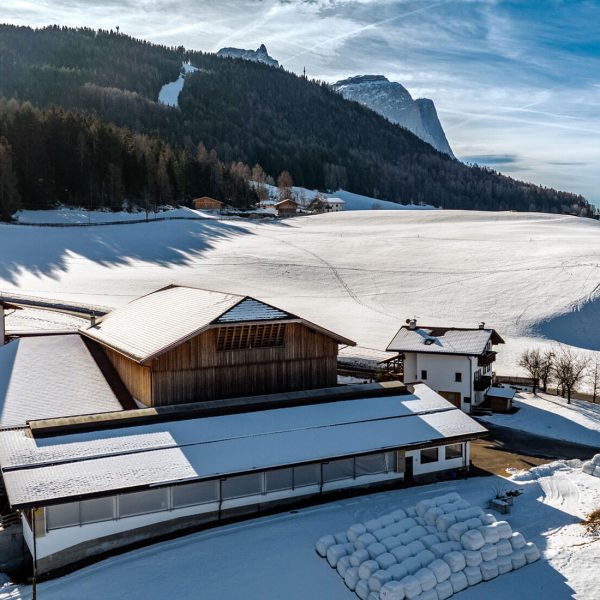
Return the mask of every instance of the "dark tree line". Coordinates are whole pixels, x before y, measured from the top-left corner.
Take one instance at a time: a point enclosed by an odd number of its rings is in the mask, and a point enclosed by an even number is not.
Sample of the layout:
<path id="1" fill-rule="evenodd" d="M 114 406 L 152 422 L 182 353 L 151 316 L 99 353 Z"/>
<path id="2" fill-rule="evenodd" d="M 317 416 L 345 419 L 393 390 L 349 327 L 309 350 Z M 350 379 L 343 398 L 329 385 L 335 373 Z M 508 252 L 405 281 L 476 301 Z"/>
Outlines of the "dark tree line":
<path id="1" fill-rule="evenodd" d="M 266 65 L 151 44 L 115 32 L 53 27 L 36 30 L 24 27 L 0 26 L 0 96 L 30 101 L 41 108 L 56 105 L 86 113 L 128 129 L 160 138 L 172 147 L 194 154 L 200 143 L 215 149 L 223 163 L 260 164 L 266 173 L 274 177 L 287 169 L 296 185 L 325 190 L 343 188 L 358 193 L 405 203 L 422 202 L 446 208 L 463 209 L 536 211 L 590 215 L 594 212 L 584 197 L 514 180 L 485 167 L 465 165 L 439 152 L 403 128 L 356 103 L 345 100 L 325 83 L 315 82 Z M 161 85 L 176 78 L 183 60 L 189 60 L 201 70 L 188 76 L 177 109 L 160 105 L 156 101 Z"/>

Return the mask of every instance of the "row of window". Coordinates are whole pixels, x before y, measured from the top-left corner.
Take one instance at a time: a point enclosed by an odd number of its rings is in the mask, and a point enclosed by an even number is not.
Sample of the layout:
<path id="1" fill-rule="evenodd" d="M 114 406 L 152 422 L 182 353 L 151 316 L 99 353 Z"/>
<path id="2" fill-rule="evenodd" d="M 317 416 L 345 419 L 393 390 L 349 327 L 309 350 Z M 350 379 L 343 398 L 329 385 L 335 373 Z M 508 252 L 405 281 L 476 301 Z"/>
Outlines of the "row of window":
<path id="1" fill-rule="evenodd" d="M 295 489 L 331 482 L 397 471 L 397 452 L 386 452 L 264 471 L 214 480 L 194 482 L 177 486 L 151 489 L 114 496 L 93 499 L 50 506 L 46 510 L 47 531 L 62 528 L 118 519 L 198 505 Z"/>
<path id="2" fill-rule="evenodd" d="M 427 380 L 428 376 L 428 371 L 426 370 L 421 370 L 421 380 L 423 381 Z M 462 382 L 462 373 L 460 372 L 455 372 L 455 382 Z"/>
<path id="3" fill-rule="evenodd" d="M 463 444 L 453 444 L 441 448 L 438 447 L 422 449 L 420 452 L 420 463 L 423 464 L 438 462 L 440 461 L 440 450 L 443 450 L 444 454 L 444 460 L 449 460 L 463 457 Z"/>

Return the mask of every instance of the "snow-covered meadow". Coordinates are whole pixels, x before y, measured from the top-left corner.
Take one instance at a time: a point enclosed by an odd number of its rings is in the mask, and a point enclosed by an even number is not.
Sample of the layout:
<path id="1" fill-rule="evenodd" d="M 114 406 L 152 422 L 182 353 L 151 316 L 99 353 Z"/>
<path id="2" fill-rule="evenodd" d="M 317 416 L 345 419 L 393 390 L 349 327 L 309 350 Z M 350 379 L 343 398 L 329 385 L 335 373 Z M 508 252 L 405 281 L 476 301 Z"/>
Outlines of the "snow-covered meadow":
<path id="1" fill-rule="evenodd" d="M 456 492 L 473 505 L 486 509 L 487 501 L 500 490 L 523 489 L 523 494 L 516 499 L 511 514 L 501 517 L 541 550 L 542 560 L 462 591 L 457 597 L 463 600 L 501 600 L 564 599 L 594 600 L 600 587 L 600 572 L 597 567 L 600 541 L 586 536 L 580 520 L 600 504 L 600 479 L 582 473 L 580 461 L 552 463 L 514 474 L 510 479 L 498 477 L 475 478 L 396 490 L 337 501 L 222 527 L 190 535 L 115 557 L 39 586 L 38 597 L 47 600 L 80 600 L 83 592 L 88 600 L 189 600 L 200 597 L 210 600 L 306 599 L 355 600 L 356 596 L 342 582 L 336 570 L 331 568 L 315 552 L 315 541 L 328 532 L 345 530 L 350 526 L 450 492 Z M 23 586 L 7 586 L 0 589 L 0 600 L 31 600 L 30 588 Z"/>
<path id="2" fill-rule="evenodd" d="M 408 317 L 417 316 L 420 323 L 475 326 L 480 320 L 498 329 L 508 344 L 500 346 L 496 372 L 517 373 L 516 360 L 523 348 L 561 342 L 586 350 L 599 350 L 598 324 L 600 317 L 600 222 L 581 218 L 535 214 L 452 211 L 373 210 L 336 213 L 257 223 L 242 219 L 180 220 L 142 224 L 83 228 L 49 228 L 0 225 L 0 289 L 114 307 L 171 282 L 251 295 L 317 322 L 358 342 L 359 347 L 342 351 L 344 356 L 378 359 L 396 331 Z"/>

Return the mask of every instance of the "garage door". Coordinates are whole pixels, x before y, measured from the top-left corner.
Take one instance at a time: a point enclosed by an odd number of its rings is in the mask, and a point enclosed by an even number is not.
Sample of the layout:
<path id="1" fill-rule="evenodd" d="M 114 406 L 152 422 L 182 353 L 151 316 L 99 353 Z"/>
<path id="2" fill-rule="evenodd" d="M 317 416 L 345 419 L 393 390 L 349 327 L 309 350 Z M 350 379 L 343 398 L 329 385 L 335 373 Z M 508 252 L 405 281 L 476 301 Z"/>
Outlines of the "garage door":
<path id="1" fill-rule="evenodd" d="M 461 396 L 460 392 L 438 391 L 439 394 L 458 408 L 461 408 Z"/>

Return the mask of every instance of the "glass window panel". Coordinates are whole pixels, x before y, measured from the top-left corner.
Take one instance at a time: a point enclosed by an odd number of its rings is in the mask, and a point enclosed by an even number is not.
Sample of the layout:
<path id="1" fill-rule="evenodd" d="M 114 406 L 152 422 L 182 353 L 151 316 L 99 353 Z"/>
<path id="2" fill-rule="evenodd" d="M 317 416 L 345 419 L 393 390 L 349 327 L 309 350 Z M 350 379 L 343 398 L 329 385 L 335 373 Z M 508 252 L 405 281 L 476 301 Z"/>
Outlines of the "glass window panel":
<path id="1" fill-rule="evenodd" d="M 439 460 L 439 450 L 436 446 L 435 448 L 429 448 L 421 450 L 420 455 L 420 460 L 421 464 L 424 464 L 436 462 Z"/>
<path id="2" fill-rule="evenodd" d="M 284 468 L 282 469 L 278 469 L 266 472 L 266 491 L 269 492 L 292 489 L 293 483 L 293 472 L 291 468 Z"/>
<path id="3" fill-rule="evenodd" d="M 119 517 L 124 517 L 144 514 L 154 512 L 164 511 L 168 509 L 168 488 L 159 488 L 124 494 L 118 497 L 119 511 Z"/>
<path id="4" fill-rule="evenodd" d="M 445 456 L 446 460 L 454 459 L 459 458 L 463 456 L 463 444 L 452 444 L 454 445 L 449 445 L 445 447 Z"/>
<path id="5" fill-rule="evenodd" d="M 320 485 L 320 466 L 317 462 L 312 464 L 302 465 L 294 467 L 294 488 L 316 485 Z"/>
<path id="6" fill-rule="evenodd" d="M 356 457 L 356 476 L 368 475 L 381 473 L 385 473 L 386 469 L 386 457 L 384 453 L 379 453 L 370 455 Z"/>
<path id="7" fill-rule="evenodd" d="M 173 508 L 216 502 L 219 500 L 219 491 L 218 480 L 211 480 L 189 483 L 172 487 Z"/>
<path id="8" fill-rule="evenodd" d="M 115 518 L 114 503 L 114 497 L 104 497 L 81 501 L 81 520 L 82 524 L 111 520 Z"/>
<path id="9" fill-rule="evenodd" d="M 254 473 L 250 474 L 230 477 L 222 481 L 222 489 L 223 499 L 234 498 L 262 494 L 262 473 Z"/>
<path id="10" fill-rule="evenodd" d="M 396 472 L 398 464 L 397 461 L 397 451 L 390 451 L 385 453 L 386 461 L 386 472 Z"/>
<path id="11" fill-rule="evenodd" d="M 80 524 L 79 509 L 79 502 L 74 502 L 70 503 L 60 504 L 47 507 L 46 512 L 47 528 L 49 530 L 78 525 Z"/>
<path id="12" fill-rule="evenodd" d="M 341 480 L 351 478 L 354 476 L 354 458 L 346 458 L 344 459 L 333 460 L 323 464 L 323 476 L 324 482 Z"/>

